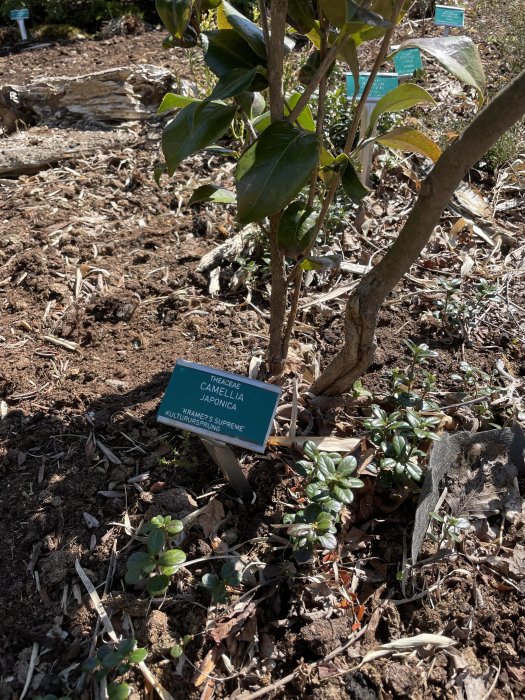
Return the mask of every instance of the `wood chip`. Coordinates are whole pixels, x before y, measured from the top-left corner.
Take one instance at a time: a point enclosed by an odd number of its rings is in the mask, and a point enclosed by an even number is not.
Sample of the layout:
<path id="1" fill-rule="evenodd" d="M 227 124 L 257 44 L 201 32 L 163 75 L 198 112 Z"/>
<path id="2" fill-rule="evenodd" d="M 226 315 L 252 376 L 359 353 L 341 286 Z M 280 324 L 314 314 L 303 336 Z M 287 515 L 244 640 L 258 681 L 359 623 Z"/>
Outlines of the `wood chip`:
<path id="1" fill-rule="evenodd" d="M 268 444 L 277 447 L 291 447 L 292 445 L 303 446 L 308 441 L 314 442 L 319 450 L 331 452 L 351 452 L 355 450 L 361 441 L 356 438 L 341 438 L 329 436 L 324 437 L 300 436 L 293 437 L 273 436 L 268 437 Z"/>
<path id="2" fill-rule="evenodd" d="M 45 335 L 41 337 L 45 341 L 53 345 L 65 348 L 72 351 L 79 352 L 79 347 L 77 343 L 53 336 L 49 335 Z"/>

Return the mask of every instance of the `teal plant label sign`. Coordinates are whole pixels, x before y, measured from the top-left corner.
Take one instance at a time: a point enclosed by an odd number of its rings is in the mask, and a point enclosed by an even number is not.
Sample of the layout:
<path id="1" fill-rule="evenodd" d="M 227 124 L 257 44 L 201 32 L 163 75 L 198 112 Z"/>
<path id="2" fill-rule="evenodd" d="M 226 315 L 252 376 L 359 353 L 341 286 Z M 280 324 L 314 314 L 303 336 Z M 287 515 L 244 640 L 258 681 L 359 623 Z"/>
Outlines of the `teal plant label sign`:
<path id="1" fill-rule="evenodd" d="M 466 9 L 442 5 L 435 5 L 435 12 L 434 21 L 437 26 L 459 27 L 464 27 L 465 10 Z"/>
<path id="2" fill-rule="evenodd" d="M 368 97 L 369 102 L 377 101 L 389 92 L 398 86 L 399 81 L 397 73 L 378 73 L 374 81 Z M 355 86 L 352 74 L 346 74 L 347 97 L 354 98 Z M 359 85 L 357 97 L 361 97 L 362 95 L 370 74 L 365 72 L 359 74 Z"/>
<path id="3" fill-rule="evenodd" d="M 200 434 L 207 437 L 260 452 L 264 451 L 281 391 L 280 387 L 179 359 L 176 364 L 157 415 L 159 422 Z"/>
<path id="4" fill-rule="evenodd" d="M 10 19 L 15 20 L 28 19 L 29 17 L 29 11 L 27 8 L 17 9 L 16 9 L 9 12 Z"/>
<path id="5" fill-rule="evenodd" d="M 407 48 L 409 49 L 404 49 L 396 53 L 393 58 L 396 71 L 399 75 L 412 75 L 414 72 L 423 68 L 420 50 L 417 48 Z"/>

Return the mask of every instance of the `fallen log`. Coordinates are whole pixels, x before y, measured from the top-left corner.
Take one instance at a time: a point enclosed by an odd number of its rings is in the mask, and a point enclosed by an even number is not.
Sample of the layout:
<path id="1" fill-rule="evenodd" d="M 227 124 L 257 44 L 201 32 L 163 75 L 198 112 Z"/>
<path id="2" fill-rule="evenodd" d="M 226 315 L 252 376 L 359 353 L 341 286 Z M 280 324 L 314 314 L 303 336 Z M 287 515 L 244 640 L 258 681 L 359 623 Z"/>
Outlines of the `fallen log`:
<path id="1" fill-rule="evenodd" d="M 23 131 L 0 140 L 0 177 L 17 177 L 24 174 L 32 174 L 52 166 L 59 162 L 84 158 L 101 151 L 108 152 L 112 149 L 118 149 L 131 144 L 137 140 L 137 136 L 130 131 L 120 130 L 102 131 L 104 130 L 55 129 L 44 127 L 35 127 L 27 131 Z"/>
<path id="2" fill-rule="evenodd" d="M 139 66 L 121 67 L 74 77 L 43 78 L 23 86 L 15 85 L 0 85 L 0 126 L 8 133 L 13 132 L 19 123 L 27 126 L 39 123 L 55 124 L 67 118 L 86 118 L 100 122 L 121 122 L 148 119 L 155 114 L 164 94 L 178 81 L 168 69 L 152 65 L 144 64 Z"/>

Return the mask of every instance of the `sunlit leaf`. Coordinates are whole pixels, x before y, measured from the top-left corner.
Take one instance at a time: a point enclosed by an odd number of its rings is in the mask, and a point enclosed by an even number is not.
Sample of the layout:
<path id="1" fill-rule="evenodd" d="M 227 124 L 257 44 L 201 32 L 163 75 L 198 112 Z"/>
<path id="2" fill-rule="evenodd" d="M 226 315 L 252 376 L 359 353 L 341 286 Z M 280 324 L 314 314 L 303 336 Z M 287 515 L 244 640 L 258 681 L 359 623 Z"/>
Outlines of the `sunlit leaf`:
<path id="1" fill-rule="evenodd" d="M 169 110 L 182 108 L 186 106 L 195 102 L 200 102 L 200 100 L 196 98 L 177 94 L 173 93 L 167 93 L 163 98 L 162 102 L 158 109 L 157 114 L 160 114 L 164 112 Z"/>
<path id="2" fill-rule="evenodd" d="M 221 203 L 234 204 L 236 201 L 236 194 L 218 185 L 208 184 L 196 189 L 192 194 L 188 203 L 188 207 L 198 202 L 209 201 L 217 203 Z"/>
<path id="3" fill-rule="evenodd" d="M 404 42 L 400 45 L 400 49 L 412 47 L 416 47 L 434 58 L 449 72 L 461 81 L 475 88 L 478 93 L 478 101 L 482 104 L 486 83 L 485 75 L 477 47 L 469 37 L 463 36 L 455 36 L 453 37 L 442 37 L 411 39 Z"/>
<path id="4" fill-rule="evenodd" d="M 236 111 L 236 106 L 218 104 L 213 102 L 202 106 L 194 103 L 184 107 L 165 128 L 162 135 L 162 148 L 166 162 L 169 175 L 173 174 L 180 163 L 188 156 L 212 144 L 222 136 L 229 127 Z M 200 106 L 197 116 L 195 113 Z"/>
<path id="5" fill-rule="evenodd" d="M 317 167 L 319 156 L 319 143 L 315 134 L 305 133 L 286 122 L 280 121 L 270 125 L 242 155 L 237 166 L 236 179 L 238 210 L 238 220 L 244 224 L 261 220 L 280 211 L 289 203 L 308 181 L 313 171 Z"/>
<path id="6" fill-rule="evenodd" d="M 410 127 L 398 127 L 380 136 L 375 139 L 384 146 L 404 151 L 418 153 L 427 157 L 435 162 L 441 156 L 441 150 L 437 144 L 424 134 L 417 130 Z"/>
<path id="7" fill-rule="evenodd" d="M 377 103 L 374 108 L 371 115 L 368 133 L 371 134 L 376 124 L 378 119 L 382 114 L 390 112 L 398 112 L 412 107 L 418 104 L 426 102 L 436 105 L 435 101 L 427 91 L 418 85 L 411 83 L 404 83 L 385 94 Z"/>

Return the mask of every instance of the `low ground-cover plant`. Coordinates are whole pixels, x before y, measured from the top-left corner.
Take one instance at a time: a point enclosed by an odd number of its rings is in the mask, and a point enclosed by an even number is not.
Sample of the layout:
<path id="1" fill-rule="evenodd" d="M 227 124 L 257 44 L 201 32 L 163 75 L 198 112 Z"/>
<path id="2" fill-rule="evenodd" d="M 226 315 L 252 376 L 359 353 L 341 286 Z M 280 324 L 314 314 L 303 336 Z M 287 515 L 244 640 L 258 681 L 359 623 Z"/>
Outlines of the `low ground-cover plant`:
<path id="1" fill-rule="evenodd" d="M 127 683 L 119 682 L 115 678 L 126 674 L 136 665 L 144 661 L 147 656 L 147 649 L 138 647 L 134 638 L 128 638 L 114 644 L 105 644 L 98 649 L 96 656 L 89 659 L 83 666 L 84 672 L 94 672 L 96 681 L 106 678 L 113 679 L 108 683 L 107 692 L 109 700 L 126 700 L 131 692 L 131 688 Z"/>
<path id="2" fill-rule="evenodd" d="M 468 338 L 472 328 L 476 326 L 479 316 L 486 308 L 488 304 L 496 299 L 498 295 L 498 287 L 484 279 L 479 280 L 474 286 L 473 293 L 468 293 L 463 288 L 463 280 L 458 279 L 440 280 L 438 284 L 442 288 L 444 293 L 442 298 L 437 300 L 433 316 L 441 321 L 443 329 L 451 336 L 464 339 Z"/>
<path id="3" fill-rule="evenodd" d="M 316 548 L 333 549 L 337 546 L 336 534 L 337 530 L 336 526 L 342 509 L 352 503 L 354 499 L 353 491 L 364 486 L 363 481 L 352 476 L 357 469 L 357 460 L 351 455 L 344 457 L 337 453 L 327 453 L 320 451 L 313 442 L 307 441 L 303 449 L 307 460 L 301 460 L 296 463 L 294 469 L 303 478 L 301 498 L 307 502 L 305 507 L 284 516 L 283 523 L 290 526 L 287 530 L 295 550 L 312 550 Z"/>
<path id="4" fill-rule="evenodd" d="M 126 583 L 134 585 L 143 585 L 149 594 L 154 597 L 164 595 L 169 586 L 171 577 L 186 560 L 186 554 L 181 549 L 171 548 L 171 542 L 174 537 L 182 532 L 184 526 L 180 520 L 172 520 L 170 516 L 157 516 L 142 526 L 139 535 L 145 535 L 146 550 L 138 551 L 131 554 L 126 563 L 126 572 L 125 579 Z"/>
<path id="5" fill-rule="evenodd" d="M 237 588 L 241 585 L 242 577 L 242 573 L 233 561 L 229 560 L 224 563 L 220 570 L 220 574 L 210 573 L 203 575 L 202 580 L 202 584 L 210 593 L 213 601 L 219 603 L 224 603 L 228 598 L 228 588 Z"/>

